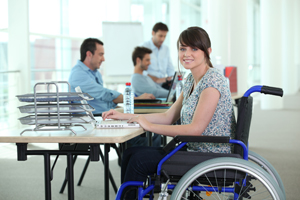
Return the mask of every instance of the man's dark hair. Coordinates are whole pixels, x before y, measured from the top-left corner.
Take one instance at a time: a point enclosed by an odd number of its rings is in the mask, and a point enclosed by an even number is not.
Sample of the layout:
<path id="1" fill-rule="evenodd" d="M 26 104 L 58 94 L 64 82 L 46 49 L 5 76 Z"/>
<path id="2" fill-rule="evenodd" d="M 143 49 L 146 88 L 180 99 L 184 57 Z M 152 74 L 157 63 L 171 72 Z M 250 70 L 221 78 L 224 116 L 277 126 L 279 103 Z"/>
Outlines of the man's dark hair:
<path id="1" fill-rule="evenodd" d="M 153 51 L 145 47 L 136 47 L 133 52 L 132 55 L 132 60 L 135 67 L 136 63 L 136 59 L 139 58 L 142 60 L 143 60 L 143 59 L 146 53 L 147 54 L 151 54 L 152 52 Z"/>
<path id="2" fill-rule="evenodd" d="M 89 51 L 94 55 L 94 53 L 96 49 L 96 43 L 101 44 L 99 45 L 103 45 L 103 42 L 96 38 L 89 38 L 85 39 L 81 45 L 80 50 L 81 57 L 80 61 L 83 62 L 85 60 L 86 56 L 86 52 Z"/>
<path id="3" fill-rule="evenodd" d="M 167 25 L 161 22 L 159 22 L 154 25 L 152 30 L 156 33 L 157 32 L 160 30 L 163 31 L 168 31 L 168 29 Z"/>

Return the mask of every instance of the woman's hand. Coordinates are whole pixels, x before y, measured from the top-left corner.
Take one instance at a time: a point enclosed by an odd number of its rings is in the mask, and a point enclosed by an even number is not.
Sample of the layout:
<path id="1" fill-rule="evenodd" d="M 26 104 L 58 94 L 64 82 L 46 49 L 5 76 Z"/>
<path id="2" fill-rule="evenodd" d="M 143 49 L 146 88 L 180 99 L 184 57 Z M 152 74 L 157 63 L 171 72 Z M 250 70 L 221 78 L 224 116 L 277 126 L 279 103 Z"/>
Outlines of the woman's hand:
<path id="1" fill-rule="evenodd" d="M 155 99 L 155 96 L 153 94 L 145 93 L 137 97 L 134 98 L 136 99 Z"/>
<path id="2" fill-rule="evenodd" d="M 149 130 L 151 123 L 142 115 L 139 115 L 132 117 L 128 120 L 128 124 L 129 123 L 137 122 L 144 130 L 149 131 L 151 130 Z"/>
<path id="3" fill-rule="evenodd" d="M 128 119 L 129 117 L 126 118 L 126 115 L 123 113 L 121 113 L 115 110 L 112 109 L 108 111 L 102 113 L 102 118 L 103 120 L 110 119 Z"/>

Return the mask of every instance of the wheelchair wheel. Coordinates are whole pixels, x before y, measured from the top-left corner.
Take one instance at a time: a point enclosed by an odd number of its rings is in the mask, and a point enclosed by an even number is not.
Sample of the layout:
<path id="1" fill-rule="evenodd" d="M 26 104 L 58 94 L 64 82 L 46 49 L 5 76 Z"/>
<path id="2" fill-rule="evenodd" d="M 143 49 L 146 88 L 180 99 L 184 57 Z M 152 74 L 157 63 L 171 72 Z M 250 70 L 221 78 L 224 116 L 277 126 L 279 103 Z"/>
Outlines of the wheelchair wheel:
<path id="1" fill-rule="evenodd" d="M 266 171 L 272 176 L 279 186 L 285 198 L 286 198 L 286 196 L 284 186 L 282 181 L 279 175 L 274 167 L 264 158 L 258 154 L 254 152 L 249 150 L 248 155 L 248 160 L 253 162 L 260 166 L 262 168 Z"/>
<path id="2" fill-rule="evenodd" d="M 255 164 L 245 160 L 236 158 L 217 158 L 206 161 L 197 165 L 187 172 L 180 180 L 172 193 L 171 200 L 192 199 L 192 200 L 199 199 L 206 199 L 204 200 L 215 199 L 237 200 L 246 199 L 258 200 L 264 199 L 283 200 L 284 198 L 280 188 L 272 177 L 265 171 Z"/>

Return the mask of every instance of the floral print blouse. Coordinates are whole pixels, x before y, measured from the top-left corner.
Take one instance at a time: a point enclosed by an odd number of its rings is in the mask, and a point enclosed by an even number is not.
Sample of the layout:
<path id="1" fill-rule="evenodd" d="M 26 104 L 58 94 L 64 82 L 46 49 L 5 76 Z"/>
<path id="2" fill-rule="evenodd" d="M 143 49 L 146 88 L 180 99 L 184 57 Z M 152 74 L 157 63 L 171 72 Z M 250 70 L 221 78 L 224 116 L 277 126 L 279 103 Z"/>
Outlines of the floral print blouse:
<path id="1" fill-rule="evenodd" d="M 234 114 L 233 109 L 231 95 L 227 81 L 225 77 L 220 73 L 218 69 L 213 68 L 209 68 L 209 69 L 199 82 L 196 87 L 191 93 L 193 87 L 194 81 L 192 74 L 189 74 L 184 85 L 183 90 L 183 95 L 184 99 L 182 104 L 181 115 L 181 124 L 190 124 L 192 121 L 195 109 L 196 109 L 198 101 L 203 90 L 209 87 L 216 88 L 220 93 L 220 98 L 218 102 L 217 107 L 211 120 L 209 124 L 202 134 L 204 136 L 229 136 L 234 139 L 236 123 Z M 214 153 L 231 153 L 231 145 L 222 143 L 201 143 L 193 142 L 187 144 L 188 148 L 188 151 L 213 152 Z"/>

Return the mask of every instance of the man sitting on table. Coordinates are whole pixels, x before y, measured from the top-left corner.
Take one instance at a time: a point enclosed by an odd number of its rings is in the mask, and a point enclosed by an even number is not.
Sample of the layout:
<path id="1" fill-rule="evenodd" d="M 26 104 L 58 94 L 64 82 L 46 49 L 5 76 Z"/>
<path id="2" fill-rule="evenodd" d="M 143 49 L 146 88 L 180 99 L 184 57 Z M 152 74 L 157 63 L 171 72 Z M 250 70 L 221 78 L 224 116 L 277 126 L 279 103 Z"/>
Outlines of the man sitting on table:
<path id="1" fill-rule="evenodd" d="M 148 67 L 150 64 L 150 55 L 153 51 L 145 47 L 136 47 L 133 52 L 132 55 L 132 59 L 134 66 L 134 73 L 131 77 L 131 82 L 133 90 L 135 94 L 136 95 L 140 95 L 145 92 L 148 93 L 152 94 L 157 98 L 166 98 L 168 94 L 169 91 L 163 88 L 157 84 L 148 76 L 143 75 L 143 71 L 148 69 Z"/>
<path id="2" fill-rule="evenodd" d="M 95 38 L 86 38 L 83 42 L 80 48 L 81 59 L 77 61 L 77 63 L 72 69 L 69 78 L 69 82 L 71 86 L 71 91 L 75 92 L 75 87 L 80 86 L 82 92 L 87 93 L 95 99 L 87 102 L 96 110 L 92 112 L 96 115 L 99 115 L 103 112 L 108 110 L 113 109 L 117 106 L 117 103 L 123 103 L 123 95 L 116 91 L 105 88 L 103 85 L 102 75 L 98 71 L 103 61 L 105 61 L 104 55 L 104 51 L 103 42 Z M 154 95 L 145 93 L 140 96 L 134 99 L 155 99 Z"/>

